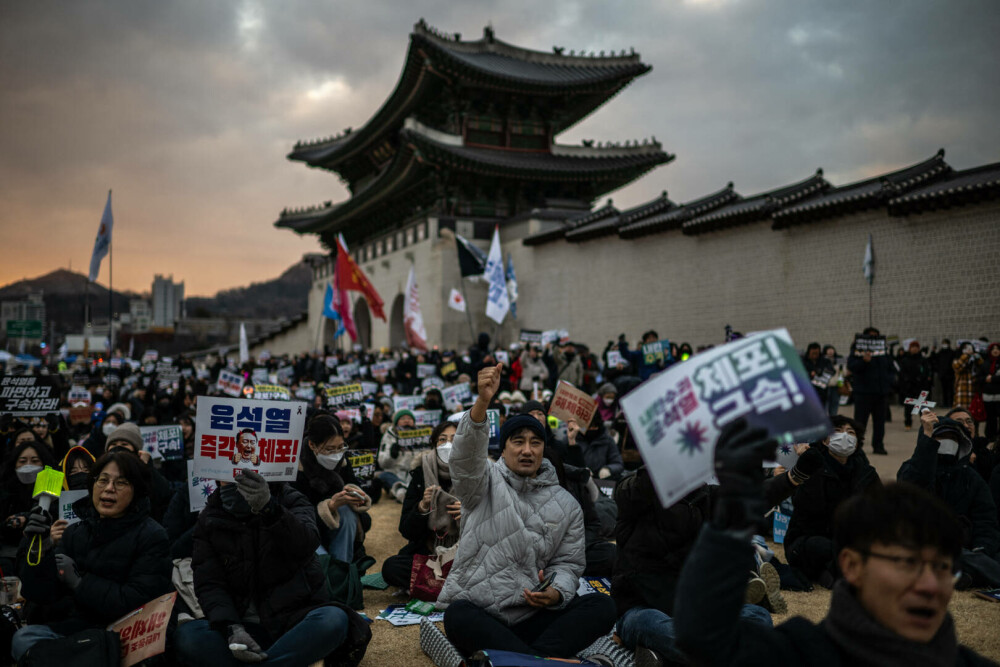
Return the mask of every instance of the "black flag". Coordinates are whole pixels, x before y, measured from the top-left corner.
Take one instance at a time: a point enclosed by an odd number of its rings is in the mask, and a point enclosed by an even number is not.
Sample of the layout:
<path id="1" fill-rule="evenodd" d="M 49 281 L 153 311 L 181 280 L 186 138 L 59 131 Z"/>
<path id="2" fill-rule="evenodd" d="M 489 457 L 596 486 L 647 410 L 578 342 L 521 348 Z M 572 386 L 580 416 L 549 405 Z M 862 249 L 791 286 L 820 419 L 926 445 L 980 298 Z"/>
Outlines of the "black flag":
<path id="1" fill-rule="evenodd" d="M 482 276 L 485 272 L 486 256 L 485 252 L 477 247 L 461 236 L 456 234 L 455 236 L 461 275 L 463 278 L 468 277 L 475 277 Z"/>

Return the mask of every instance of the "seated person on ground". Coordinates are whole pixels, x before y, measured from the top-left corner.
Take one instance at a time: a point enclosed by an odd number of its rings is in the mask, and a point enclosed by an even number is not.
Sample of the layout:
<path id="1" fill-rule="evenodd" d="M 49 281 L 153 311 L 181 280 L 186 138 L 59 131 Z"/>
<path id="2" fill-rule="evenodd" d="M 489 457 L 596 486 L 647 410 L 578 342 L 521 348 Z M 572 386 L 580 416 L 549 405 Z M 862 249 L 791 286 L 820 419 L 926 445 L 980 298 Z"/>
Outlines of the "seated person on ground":
<path id="1" fill-rule="evenodd" d="M 833 538 L 833 516 L 838 506 L 849 497 L 881 483 L 876 470 L 870 464 L 863 451 L 864 431 L 853 419 L 838 415 L 831 418 L 835 431 L 825 439 L 800 448 L 799 458 L 791 470 L 767 481 L 764 488 L 768 501 L 772 507 L 791 496 L 794 508 L 784 542 L 787 561 L 812 580 L 830 589 L 838 575 Z"/>
<path id="2" fill-rule="evenodd" d="M 210 496 L 195 528 L 193 566 L 195 593 L 206 618 L 187 622 L 177 628 L 174 641 L 180 663 L 195 666 L 215 667 L 267 660 L 274 664 L 307 665 L 335 654 L 342 656 L 364 650 L 371 632 L 351 608 L 331 602 L 324 572 L 315 553 L 319 543 L 314 507 L 307 498 L 287 484 L 267 484 L 262 476 L 252 471 L 243 471 L 234 482 L 220 482 L 219 488 Z"/>
<path id="3" fill-rule="evenodd" d="M 774 456 L 775 442 L 761 429 L 748 429 L 740 419 L 721 433 L 715 455 L 720 501 L 711 524 L 704 527 L 681 572 L 674 609 L 678 644 L 696 663 L 707 665 L 765 665 L 772 667 L 819 665 L 992 665 L 957 642 L 954 623 L 947 610 L 962 546 L 960 528 L 953 513 L 939 500 L 915 486 L 904 483 L 874 485 L 845 501 L 836 512 L 834 534 L 839 568 L 844 577 L 834 586 L 827 617 L 818 625 L 798 616 L 772 629 L 747 624 L 739 619 L 745 573 L 741 563 L 752 555 L 749 536 L 767 508 L 762 489 L 761 464 Z"/>
<path id="4" fill-rule="evenodd" d="M 587 430 L 583 431 L 576 420 L 571 419 L 567 422 L 566 437 L 566 451 L 565 462 L 580 467 L 587 467 L 600 479 L 618 479 L 624 470 L 622 458 L 617 446 L 600 418 L 596 415 L 592 419 Z"/>
<path id="5" fill-rule="evenodd" d="M 320 521 L 319 528 L 321 544 L 334 559 L 349 563 L 355 560 L 356 552 L 362 551 L 365 531 L 371 527 L 371 518 L 366 514 L 371 506 L 371 500 L 360 486 L 345 456 L 347 450 L 341 430 L 341 422 L 330 414 L 319 413 L 310 420 L 306 427 L 305 440 L 308 446 L 303 447 L 294 488 L 304 495 L 315 508 Z"/>
<path id="6" fill-rule="evenodd" d="M 459 423 L 449 463 L 454 495 L 462 500 L 463 533 L 453 566 L 437 602 L 445 610 L 446 635 L 465 654 L 489 648 L 550 657 L 571 657 L 608 632 L 614 623 L 614 603 L 604 594 L 575 596 L 585 564 L 585 540 L 582 513 L 576 500 L 559 485 L 554 468 L 543 457 L 545 431 L 536 418 L 521 414 L 508 419 L 500 430 L 501 459 L 493 463 L 486 458 L 489 434 L 486 412 L 500 385 L 501 366 L 484 367 L 479 373 L 477 402 Z"/>
<path id="7" fill-rule="evenodd" d="M 403 450 L 397 442 L 401 431 L 415 428 L 415 420 L 412 410 L 402 409 L 394 413 L 392 426 L 383 434 L 379 448 L 378 459 L 378 464 L 381 470 L 375 474 L 382 485 L 398 502 L 402 503 L 405 495 L 414 461 L 414 452 Z"/>
<path id="8" fill-rule="evenodd" d="M 390 585 L 405 589 L 409 587 L 414 554 L 434 555 L 436 546 L 450 547 L 459 540 L 461 513 L 461 503 L 452 493 L 452 480 L 449 464 L 456 428 L 455 424 L 446 421 L 437 425 L 432 433 L 431 442 L 436 447 L 421 454 L 412 472 L 399 523 L 399 531 L 408 542 L 397 555 L 387 558 L 382 567 L 382 578 Z"/>
<path id="9" fill-rule="evenodd" d="M 970 435 L 960 423 L 948 418 L 939 418 L 931 410 L 925 410 L 921 416 L 921 426 L 913 456 L 902 464 L 897 474 L 897 479 L 915 484 L 939 497 L 958 516 L 962 530 L 961 552 L 959 566 L 964 576 L 956 583 L 960 589 L 976 586 L 1000 587 L 1000 563 L 997 558 L 1000 547 L 1000 529 L 997 518 L 997 509 L 987 484 L 967 462 L 972 446 Z"/>
<path id="10" fill-rule="evenodd" d="M 619 509 L 616 533 L 618 552 L 611 589 L 618 613 L 617 633 L 627 648 L 647 657 L 684 663 L 686 659 L 676 646 L 674 623 L 674 599 L 681 569 L 703 525 L 710 519 L 713 505 L 713 487 L 702 486 L 668 508 L 664 508 L 658 498 L 646 467 L 640 467 L 636 473 L 623 479 L 615 489 L 615 500 Z M 740 612 L 740 618 L 769 627 L 773 624 L 768 610 L 756 604 L 744 604 Z M 769 593 L 777 600 L 777 571 L 774 575 Z M 754 570 L 754 560 L 748 555 L 744 572 Z"/>
<path id="11" fill-rule="evenodd" d="M 65 528 L 57 545 L 50 534 L 51 517 L 38 506 L 31 512 L 18 556 L 18 574 L 22 581 L 24 598 L 29 601 L 28 625 L 15 633 L 12 644 L 12 657 L 19 662 L 35 644 L 93 628 L 102 628 L 157 597 L 171 591 L 171 564 L 166 533 L 149 515 L 149 478 L 137 456 L 121 452 L 109 452 L 94 462 L 88 480 L 88 495 L 75 503 L 73 509 L 82 520 Z"/>

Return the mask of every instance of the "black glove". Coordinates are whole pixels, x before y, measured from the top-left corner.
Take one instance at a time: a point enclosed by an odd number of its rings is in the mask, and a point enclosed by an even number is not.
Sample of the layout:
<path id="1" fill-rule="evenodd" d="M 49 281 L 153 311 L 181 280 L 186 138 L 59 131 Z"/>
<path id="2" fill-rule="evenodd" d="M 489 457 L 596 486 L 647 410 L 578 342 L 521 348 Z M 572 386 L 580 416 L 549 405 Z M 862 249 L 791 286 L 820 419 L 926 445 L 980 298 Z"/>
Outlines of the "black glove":
<path id="1" fill-rule="evenodd" d="M 777 444 L 773 438 L 769 438 L 766 430 L 762 428 L 749 428 L 746 420 L 741 418 L 727 425 L 719 436 L 715 452 L 715 471 L 720 483 L 719 498 L 713 520 L 715 527 L 739 529 L 753 528 L 761 524 L 768 508 L 763 493 L 764 470 L 763 465 L 764 460 L 773 460 Z"/>
<path id="2" fill-rule="evenodd" d="M 29 536 L 39 535 L 43 540 L 49 536 L 52 519 L 48 512 L 44 511 L 40 506 L 36 506 L 28 515 L 27 522 L 23 530 L 23 534 Z"/>
<path id="3" fill-rule="evenodd" d="M 69 555 L 59 553 L 55 555 L 58 576 L 59 580 L 68 586 L 71 590 L 75 590 L 80 583 L 82 577 L 74 560 Z"/>
<path id="4" fill-rule="evenodd" d="M 802 484 L 814 474 L 823 469 L 824 465 L 822 454 L 818 448 L 810 446 L 806 451 L 801 454 L 793 467 L 789 472 L 789 476 L 796 485 Z"/>
<path id="5" fill-rule="evenodd" d="M 390 454 L 391 458 L 398 458 L 401 452 L 401 446 L 397 443 L 393 443 L 390 447 Z"/>
<path id="6" fill-rule="evenodd" d="M 257 663 L 262 662 L 267 659 L 267 655 L 253 638 L 246 630 L 242 624 L 234 624 L 229 626 L 228 633 L 228 646 L 234 657 L 241 662 L 252 663 Z"/>
<path id="7" fill-rule="evenodd" d="M 271 495 L 270 490 L 266 481 L 260 474 L 250 470 L 245 470 L 235 478 L 237 489 L 247 502 L 252 512 L 256 514 L 261 512 L 271 499 Z"/>

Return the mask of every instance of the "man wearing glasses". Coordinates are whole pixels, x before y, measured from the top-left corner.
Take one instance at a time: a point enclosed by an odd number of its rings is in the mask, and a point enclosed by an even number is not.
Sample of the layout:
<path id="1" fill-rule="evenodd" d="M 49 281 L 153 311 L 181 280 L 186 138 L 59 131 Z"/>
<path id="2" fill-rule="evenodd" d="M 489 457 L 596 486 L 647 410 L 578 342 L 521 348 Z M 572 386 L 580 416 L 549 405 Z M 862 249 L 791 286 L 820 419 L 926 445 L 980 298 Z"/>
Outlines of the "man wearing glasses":
<path id="1" fill-rule="evenodd" d="M 901 482 L 873 487 L 844 501 L 834 517 L 834 545 L 842 578 L 834 585 L 827 617 L 818 625 L 798 616 L 772 629 L 743 624 L 739 619 L 746 579 L 746 563 L 751 557 L 750 537 L 767 508 L 762 491 L 762 462 L 773 457 L 775 444 L 762 429 L 749 429 L 742 419 L 723 430 L 716 448 L 716 472 L 720 483 L 718 508 L 712 523 L 704 527 L 682 570 L 675 605 L 678 644 L 697 665 L 766 665 L 770 667 L 810 665 L 993 665 L 957 642 L 954 623 L 946 608 L 953 594 L 963 539 L 956 517 L 945 504 L 919 487 Z"/>

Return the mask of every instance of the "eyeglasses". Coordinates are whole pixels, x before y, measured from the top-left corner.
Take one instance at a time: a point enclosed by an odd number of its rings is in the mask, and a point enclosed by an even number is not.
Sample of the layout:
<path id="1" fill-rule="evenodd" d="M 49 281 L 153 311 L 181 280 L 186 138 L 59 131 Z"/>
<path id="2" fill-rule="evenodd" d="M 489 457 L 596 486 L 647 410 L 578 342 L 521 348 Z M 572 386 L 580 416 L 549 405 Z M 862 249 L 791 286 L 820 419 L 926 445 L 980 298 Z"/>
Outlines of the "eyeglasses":
<path id="1" fill-rule="evenodd" d="M 338 448 L 320 448 L 316 453 L 323 455 L 335 455 L 343 453 L 348 448 L 344 447 Z"/>
<path id="2" fill-rule="evenodd" d="M 131 488 L 132 484 L 126 479 L 122 477 L 113 478 L 105 475 L 101 475 L 95 480 L 94 484 L 95 488 L 105 488 L 112 484 L 113 484 L 116 491 L 123 491 Z"/>
<path id="3" fill-rule="evenodd" d="M 925 559 L 914 556 L 898 556 L 867 551 L 859 551 L 866 556 L 892 562 L 897 571 L 915 579 L 922 573 L 924 565 L 929 565 L 932 573 L 939 580 L 951 579 L 953 583 L 958 581 L 961 575 L 961 571 L 957 569 L 955 564 L 949 560 Z"/>

